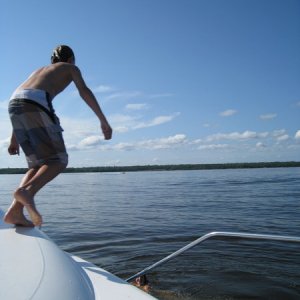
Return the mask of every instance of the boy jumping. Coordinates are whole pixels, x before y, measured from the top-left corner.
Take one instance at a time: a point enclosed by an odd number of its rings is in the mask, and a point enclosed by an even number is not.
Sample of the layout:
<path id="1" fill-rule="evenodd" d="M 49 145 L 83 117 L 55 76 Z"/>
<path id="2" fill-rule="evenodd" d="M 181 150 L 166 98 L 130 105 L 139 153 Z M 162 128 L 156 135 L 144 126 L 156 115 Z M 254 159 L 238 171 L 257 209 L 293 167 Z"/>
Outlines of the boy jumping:
<path id="1" fill-rule="evenodd" d="M 87 87 L 79 69 L 75 64 L 75 57 L 71 48 L 65 45 L 61 45 L 54 49 L 51 59 L 51 64 L 43 67 L 37 70 L 23 83 L 18 87 L 10 98 L 9 107 L 9 113 L 13 128 L 10 144 L 8 150 L 10 155 L 18 155 L 20 146 L 25 154 L 28 165 L 28 170 L 22 180 L 20 185 L 14 193 L 14 199 L 10 207 L 4 217 L 4 222 L 24 226 L 40 226 L 42 223 L 42 217 L 36 208 L 34 200 L 34 195 L 46 184 L 53 179 L 65 169 L 68 163 L 68 156 L 62 135 L 62 129 L 56 116 L 52 105 L 52 101 L 54 97 L 65 89 L 71 82 L 75 83 L 81 97 L 96 115 L 99 119 L 104 138 L 108 141 L 112 136 L 112 130 L 95 97 L 91 90 Z M 25 206 L 32 221 L 27 220 L 23 212 Z"/>

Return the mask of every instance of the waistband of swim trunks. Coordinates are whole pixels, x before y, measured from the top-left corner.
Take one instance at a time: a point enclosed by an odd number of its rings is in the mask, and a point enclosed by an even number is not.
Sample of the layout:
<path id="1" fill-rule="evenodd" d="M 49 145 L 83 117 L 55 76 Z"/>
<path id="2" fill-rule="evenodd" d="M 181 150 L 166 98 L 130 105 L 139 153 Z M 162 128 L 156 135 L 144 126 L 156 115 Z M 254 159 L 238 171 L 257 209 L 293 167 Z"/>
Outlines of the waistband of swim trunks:
<path id="1" fill-rule="evenodd" d="M 10 99 L 10 100 L 21 99 L 22 99 L 27 102 L 31 103 L 35 103 L 46 111 L 54 121 L 55 123 L 55 111 L 53 107 L 52 102 L 50 98 L 50 94 L 46 91 L 38 89 L 19 89 L 21 90 L 16 90 L 12 95 Z"/>
<path id="2" fill-rule="evenodd" d="M 10 100 L 17 99 L 29 99 L 43 106 L 51 111 L 52 104 L 50 100 L 49 93 L 43 90 L 37 89 L 23 89 L 19 90 L 16 90 L 12 95 L 10 99 Z M 50 107 L 49 105 L 49 101 L 51 105 Z"/>
<path id="3" fill-rule="evenodd" d="M 53 108 L 50 106 L 52 109 L 50 110 L 42 105 L 38 103 L 37 102 L 30 99 L 21 99 L 17 98 L 15 99 L 11 99 L 9 103 L 9 106 L 13 106 L 16 104 L 31 104 L 35 106 L 36 106 L 47 114 L 55 124 L 59 123 L 59 120 L 55 113 Z"/>

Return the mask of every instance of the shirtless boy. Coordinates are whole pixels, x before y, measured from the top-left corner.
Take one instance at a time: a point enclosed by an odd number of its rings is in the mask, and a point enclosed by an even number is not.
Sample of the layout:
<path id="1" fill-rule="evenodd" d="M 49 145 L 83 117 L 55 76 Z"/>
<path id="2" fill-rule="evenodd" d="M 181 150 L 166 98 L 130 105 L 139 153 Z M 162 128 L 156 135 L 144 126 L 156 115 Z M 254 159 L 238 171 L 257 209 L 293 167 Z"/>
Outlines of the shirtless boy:
<path id="1" fill-rule="evenodd" d="M 9 112 L 13 128 L 12 136 L 8 149 L 9 155 L 14 155 L 19 154 L 19 147 L 21 147 L 26 157 L 29 169 L 23 178 L 20 185 L 14 193 L 14 199 L 10 207 L 4 217 L 4 222 L 24 226 L 40 226 L 42 223 L 42 217 L 36 208 L 34 200 L 34 196 L 41 188 L 64 170 L 68 163 L 68 157 L 62 135 L 62 129 L 52 107 L 52 101 L 54 97 L 65 89 L 71 82 L 75 83 L 81 97 L 96 115 L 99 119 L 104 138 L 108 141 L 112 136 L 112 130 L 95 97 L 91 90 L 87 87 L 79 69 L 75 64 L 75 57 L 71 48 L 65 45 L 61 45 L 54 49 L 51 59 L 51 64 L 37 70 L 23 83 L 17 88 L 11 97 L 9 104 Z M 23 212 L 24 206 L 29 214 L 31 221 L 26 218 Z"/>

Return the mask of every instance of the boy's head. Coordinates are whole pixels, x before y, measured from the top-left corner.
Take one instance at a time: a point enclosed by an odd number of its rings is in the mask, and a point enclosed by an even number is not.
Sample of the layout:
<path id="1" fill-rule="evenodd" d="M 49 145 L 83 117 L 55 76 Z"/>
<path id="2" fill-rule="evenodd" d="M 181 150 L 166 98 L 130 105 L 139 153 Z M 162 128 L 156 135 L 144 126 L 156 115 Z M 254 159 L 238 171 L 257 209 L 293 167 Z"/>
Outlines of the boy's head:
<path id="1" fill-rule="evenodd" d="M 70 59 L 74 59 L 73 60 L 75 63 L 75 58 L 73 50 L 70 47 L 66 45 L 58 45 L 53 51 L 51 58 L 51 63 L 53 64 L 59 62 L 70 62 L 69 58 Z"/>

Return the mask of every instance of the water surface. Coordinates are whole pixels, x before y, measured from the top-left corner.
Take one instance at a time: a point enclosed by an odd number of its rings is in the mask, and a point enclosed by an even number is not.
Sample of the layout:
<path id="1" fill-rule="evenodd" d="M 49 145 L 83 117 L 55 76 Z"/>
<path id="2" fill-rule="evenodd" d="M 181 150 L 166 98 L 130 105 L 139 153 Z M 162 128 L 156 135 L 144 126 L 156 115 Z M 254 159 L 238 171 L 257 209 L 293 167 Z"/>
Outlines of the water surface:
<path id="1" fill-rule="evenodd" d="M 280 168 L 274 169 L 205 170 L 192 171 L 62 174 L 40 192 L 36 197 L 36 201 L 45 221 L 43 229 L 62 249 L 92 262 L 125 279 L 210 231 L 231 231 L 300 236 L 300 168 Z M 228 239 L 209 240 L 154 270 L 148 275 L 152 288 L 152 294 L 161 299 L 300 299 L 300 244 L 260 241 L 247 241 Z M 12 191 L 21 179 L 20 175 L 1 175 L 0 207 L 4 209 L 9 205 Z"/>

